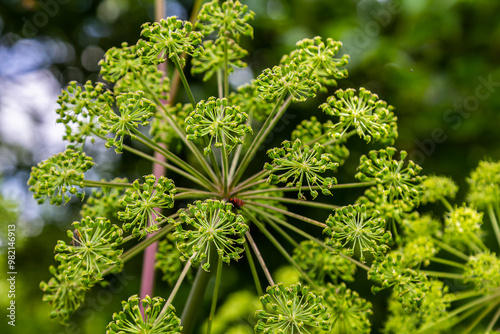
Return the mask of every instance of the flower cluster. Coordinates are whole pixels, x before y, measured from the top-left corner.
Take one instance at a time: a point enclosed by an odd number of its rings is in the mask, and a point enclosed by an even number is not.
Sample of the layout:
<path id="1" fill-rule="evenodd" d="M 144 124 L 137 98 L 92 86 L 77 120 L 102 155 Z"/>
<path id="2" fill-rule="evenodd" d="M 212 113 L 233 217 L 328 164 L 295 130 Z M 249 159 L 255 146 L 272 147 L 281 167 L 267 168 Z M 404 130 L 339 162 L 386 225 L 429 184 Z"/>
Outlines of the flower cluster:
<path id="1" fill-rule="evenodd" d="M 154 104 L 144 97 L 144 93 L 140 91 L 133 93 L 125 93 L 118 96 L 116 102 L 119 109 L 119 116 L 110 110 L 102 115 L 99 119 L 103 130 L 107 133 L 115 133 L 115 138 L 109 138 L 106 144 L 107 148 L 114 146 L 116 147 L 115 151 L 120 154 L 123 149 L 123 144 L 124 136 L 128 135 L 135 139 L 136 137 L 136 132 L 139 125 L 145 126 L 149 124 L 149 120 L 152 116 L 156 108 Z"/>
<path id="2" fill-rule="evenodd" d="M 246 5 L 242 5 L 239 1 L 231 0 L 226 1 L 220 4 L 218 0 L 214 0 L 204 5 L 201 9 L 197 17 L 198 21 L 197 28 L 200 28 L 203 32 L 205 36 L 217 30 L 219 37 L 223 37 L 230 36 L 238 40 L 240 35 L 253 37 L 253 28 L 247 23 L 254 18 L 254 14 Z"/>
<path id="3" fill-rule="evenodd" d="M 415 310 L 420 306 L 426 291 L 426 285 L 423 283 L 428 280 L 423 274 L 418 271 L 411 269 L 405 267 L 405 261 L 402 254 L 398 252 L 389 252 L 386 257 L 376 260 L 368 273 L 368 278 L 380 284 L 382 287 L 372 286 L 372 292 L 378 292 L 384 288 L 393 287 L 398 299 L 402 304 L 403 309 L 410 310 Z"/>
<path id="4" fill-rule="evenodd" d="M 83 277 L 77 276 L 70 278 L 66 275 L 62 273 L 62 268 L 56 268 L 51 265 L 49 269 L 52 275 L 52 276 L 48 282 L 41 281 L 40 286 L 41 290 L 44 292 L 43 301 L 49 304 L 52 309 L 50 313 L 51 318 L 58 317 L 62 323 L 67 323 L 70 315 L 82 305 L 85 300 L 85 294 L 88 289 L 85 284 L 82 284 L 84 279 Z"/>
<path id="5" fill-rule="evenodd" d="M 124 264 L 120 258 L 123 249 L 116 249 L 122 243 L 122 230 L 116 225 L 112 225 L 106 218 L 97 218 L 93 221 L 90 217 L 86 217 L 79 222 L 73 222 L 74 231 L 69 230 L 67 233 L 72 240 L 71 244 L 67 244 L 63 241 L 59 240 L 55 248 L 55 259 L 63 264 L 64 270 L 63 274 L 67 275 L 70 278 L 74 278 L 76 275 L 93 279 L 100 280 L 102 271 L 112 266 L 120 267 Z"/>
<path id="6" fill-rule="evenodd" d="M 117 213 L 120 220 L 133 220 L 130 222 L 124 223 L 123 227 L 126 232 L 132 228 L 132 236 L 143 238 L 148 233 L 152 233 L 158 230 L 158 225 L 154 223 L 165 217 L 158 211 L 154 208 L 172 208 L 174 203 L 175 187 L 173 181 L 163 176 L 159 178 L 157 184 L 155 175 L 145 176 L 145 182 L 141 185 L 138 179 L 134 181 L 131 189 L 127 189 L 123 198 L 120 199 L 121 205 L 125 206 L 125 210 Z"/>
<path id="7" fill-rule="evenodd" d="M 499 288 L 500 286 L 500 259 L 496 254 L 489 251 L 484 251 L 469 257 L 469 260 L 466 265 L 464 272 L 466 278 L 463 282 L 472 282 L 477 290 L 482 290 L 486 291 Z"/>
<path id="8" fill-rule="evenodd" d="M 332 324 L 329 333 L 339 334 L 346 333 L 356 333 L 367 334 L 371 332 L 371 324 L 368 318 L 373 313 L 371 309 L 372 307 L 371 303 L 360 297 L 358 293 L 347 288 L 345 284 L 342 283 L 336 286 L 329 284 L 323 294 L 324 298 L 324 303 L 327 308 L 327 312 L 331 317 L 329 321 Z"/>
<path id="9" fill-rule="evenodd" d="M 481 244 L 481 240 L 483 232 L 481 228 L 483 221 L 483 213 L 477 211 L 473 208 L 469 207 L 464 204 L 464 205 L 454 208 L 447 213 L 444 222 L 445 223 L 443 236 L 443 240 L 448 244 L 458 248 L 460 250 L 472 245 L 472 250 L 477 249 L 477 244 Z"/>
<path id="10" fill-rule="evenodd" d="M 330 96 L 325 103 L 320 106 L 327 115 L 339 117 L 339 122 L 330 128 L 331 135 L 335 138 L 340 138 L 345 135 L 348 129 L 352 127 L 355 129 L 359 136 L 368 142 L 372 140 L 379 141 L 386 143 L 393 143 L 397 136 L 397 119 L 393 112 L 393 107 L 388 105 L 385 101 L 379 100 L 378 96 L 361 87 L 357 96 L 355 89 L 337 90 L 334 95 Z"/>
<path id="11" fill-rule="evenodd" d="M 318 191 L 312 188 L 313 185 L 317 185 L 325 195 L 331 195 L 330 188 L 336 183 L 336 179 L 332 177 L 323 177 L 317 174 L 326 172 L 328 170 L 334 170 L 338 165 L 332 155 L 327 153 L 322 153 L 324 148 L 321 144 L 317 143 L 311 148 L 308 146 L 303 146 L 300 139 L 296 139 L 293 143 L 289 141 L 284 141 L 281 148 L 276 148 L 270 149 L 267 153 L 270 158 L 273 159 L 272 164 L 266 163 L 264 168 L 270 171 L 268 182 L 273 183 L 286 182 L 288 187 L 298 187 L 298 198 L 304 198 L 301 190 L 304 182 L 306 182 L 313 198 L 317 197 Z M 294 179 L 289 182 L 290 177 Z"/>
<path id="12" fill-rule="evenodd" d="M 447 177 L 441 176 L 428 176 L 422 183 L 421 201 L 423 204 L 436 202 L 444 199 L 449 198 L 453 199 L 458 191 L 458 187 L 453 180 Z"/>
<path id="13" fill-rule="evenodd" d="M 328 37 L 325 42 L 321 37 L 318 36 L 312 39 L 304 39 L 296 43 L 298 48 L 282 58 L 281 63 L 286 64 L 292 62 L 309 67 L 314 69 L 314 73 L 316 74 L 321 85 L 335 86 L 337 83 L 335 79 L 347 78 L 347 69 L 339 69 L 348 64 L 349 55 L 344 55 L 340 58 L 335 58 L 343 44 Z M 322 91 L 326 91 L 326 88 L 322 87 Z"/>
<path id="14" fill-rule="evenodd" d="M 193 25 L 189 22 L 180 20 L 176 17 L 168 17 L 167 19 L 163 19 L 158 22 L 144 24 L 142 27 L 141 35 L 148 39 L 148 43 L 143 43 L 140 51 L 141 55 L 151 63 L 156 63 L 162 60 L 166 56 L 177 61 L 182 65 L 186 61 L 180 56 L 184 53 L 192 54 L 195 46 L 201 43 L 202 33 L 193 30 Z"/>
<path id="15" fill-rule="evenodd" d="M 56 122 L 65 124 L 66 132 L 63 139 L 75 144 L 85 144 L 87 138 L 91 138 L 91 141 L 94 142 L 93 134 L 102 134 L 98 120 L 99 116 L 106 112 L 110 111 L 114 101 L 113 95 L 105 87 L 101 82 L 94 85 L 88 80 L 83 86 L 78 85 L 75 81 L 71 81 L 65 90 L 63 90 L 57 101 L 60 107 L 56 111 L 59 116 Z"/>
<path id="16" fill-rule="evenodd" d="M 58 205 L 64 204 L 70 200 L 68 193 L 76 196 L 82 200 L 84 196 L 84 192 L 78 192 L 78 187 L 83 189 L 84 183 L 84 173 L 94 165 L 92 158 L 86 155 L 82 152 L 71 149 L 66 149 L 68 150 L 52 156 L 46 160 L 41 162 L 35 167 L 33 167 L 28 182 L 29 190 L 34 193 L 34 197 L 39 203 L 43 203 L 46 198 L 50 198 L 50 203 Z"/>
<path id="17" fill-rule="evenodd" d="M 391 233 L 385 230 L 385 222 L 383 218 L 380 218 L 377 211 L 367 212 L 366 207 L 362 205 L 357 205 L 353 206 L 349 206 L 337 209 L 334 215 L 330 215 L 326 221 L 327 227 L 323 232 L 331 237 L 326 243 L 331 245 L 339 252 L 343 249 L 347 249 L 347 254 L 352 255 L 359 252 L 362 263 L 366 260 L 364 252 L 368 252 L 372 254 L 376 257 L 381 257 L 384 252 L 388 249 L 388 243 L 391 239 Z M 352 243 L 352 247 L 347 245 Z"/>
<path id="18" fill-rule="evenodd" d="M 400 151 L 400 161 L 393 159 L 396 152 L 395 148 L 389 147 L 378 151 L 370 151 L 369 156 L 362 156 L 360 160 L 359 171 L 356 176 L 359 180 L 367 182 L 372 180 L 384 186 L 384 195 L 391 200 L 400 199 L 406 204 L 412 207 L 416 204 L 418 204 L 421 191 L 421 183 L 425 178 L 417 175 L 421 172 L 422 168 L 410 160 L 406 166 L 404 162 L 407 156 L 407 151 Z"/>
<path id="19" fill-rule="evenodd" d="M 260 298 L 265 310 L 258 310 L 255 315 L 259 320 L 255 328 L 255 333 L 306 333 L 310 327 L 328 331 L 329 327 L 327 309 L 323 303 L 323 298 L 309 291 L 309 288 L 298 283 L 287 287 L 282 284 L 271 286 L 266 289 L 267 294 Z"/>
<path id="20" fill-rule="evenodd" d="M 220 147 L 224 146 L 226 150 L 230 151 L 235 145 L 243 143 L 243 137 L 248 133 L 252 133 L 252 128 L 246 122 L 248 115 L 240 111 L 240 108 L 236 106 L 228 106 L 228 99 L 219 99 L 211 98 L 207 101 L 202 101 L 198 103 L 195 109 L 186 119 L 186 125 L 187 139 L 194 140 L 208 136 L 208 144 L 205 148 L 204 153 L 209 155 L 213 141 L 215 147 Z"/>
<path id="21" fill-rule="evenodd" d="M 485 161 L 481 161 L 478 166 L 471 174 L 467 181 L 471 187 L 468 196 L 468 200 L 480 208 L 486 207 L 491 204 L 496 204 L 500 203 L 500 162 Z"/>
<path id="22" fill-rule="evenodd" d="M 238 246 L 244 244 L 246 240 L 242 236 L 248 229 L 243 216 L 232 213 L 232 204 L 216 200 L 207 200 L 205 201 L 196 201 L 193 205 L 189 205 L 187 211 L 180 211 L 179 216 L 181 222 L 177 223 L 174 235 L 178 240 L 177 245 L 178 249 L 183 253 L 183 260 L 189 260 L 193 263 L 198 263 L 206 259 L 206 261 L 201 267 L 208 272 L 210 268 L 210 260 L 208 257 L 213 246 L 223 262 L 229 263 L 232 260 L 238 260 L 244 249 Z M 189 229 L 182 226 L 183 223 L 191 227 Z"/>
<path id="23" fill-rule="evenodd" d="M 171 304 L 164 308 L 165 300 L 160 297 L 152 298 L 148 296 L 141 300 L 137 295 L 133 295 L 126 301 L 122 301 L 123 311 L 113 314 L 113 321 L 108 324 L 106 334 L 135 333 L 162 334 L 180 334 L 182 330 L 180 323 L 180 319 L 175 315 L 175 309 Z M 142 303 L 144 314 L 141 312 L 140 303 Z"/>
<path id="24" fill-rule="evenodd" d="M 286 97 L 291 95 L 293 102 L 300 102 L 304 101 L 309 97 L 314 97 L 320 85 L 311 69 L 306 67 L 299 67 L 293 63 L 277 66 L 275 66 L 271 69 L 265 69 L 261 75 L 257 79 L 256 83 L 262 99 L 269 101 L 284 99 Z"/>

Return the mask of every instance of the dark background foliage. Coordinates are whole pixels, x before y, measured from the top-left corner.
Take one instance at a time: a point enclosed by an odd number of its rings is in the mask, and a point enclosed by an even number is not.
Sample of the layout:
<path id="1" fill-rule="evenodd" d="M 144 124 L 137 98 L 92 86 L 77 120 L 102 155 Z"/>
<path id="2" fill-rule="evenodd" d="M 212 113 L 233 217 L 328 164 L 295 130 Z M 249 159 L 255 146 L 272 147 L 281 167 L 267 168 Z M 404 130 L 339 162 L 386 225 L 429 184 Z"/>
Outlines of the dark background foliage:
<path id="1" fill-rule="evenodd" d="M 399 122 L 400 137 L 394 146 L 408 151 L 411 158 L 423 167 L 426 174 L 445 174 L 453 177 L 461 187 L 460 199 L 466 189 L 465 178 L 481 158 L 499 159 L 500 87 L 500 1 L 444 0 L 361 1 L 305 0 L 250 0 L 243 2 L 256 12 L 254 39 L 243 42 L 250 52 L 249 67 L 255 77 L 263 69 L 277 63 L 283 54 L 292 50 L 297 39 L 316 36 L 331 37 L 344 43 L 343 51 L 350 55 L 349 78 L 338 83 L 340 87 L 367 88 L 395 107 Z M 25 190 L 30 166 L 62 149 L 61 128 L 54 126 L 57 94 L 70 81 L 98 80 L 98 62 L 106 50 L 123 42 L 136 43 L 142 22 L 153 20 L 154 8 L 152 1 L 138 0 L 0 0 L 0 174 L 3 180 L 2 195 L 18 202 L 17 283 L 16 289 L 17 319 L 16 333 L 102 333 L 113 312 L 119 309 L 120 301 L 138 290 L 140 258 L 135 259 L 123 275 L 112 279 L 113 283 L 105 290 L 93 290 L 87 304 L 71 326 L 66 328 L 48 319 L 48 307 L 41 302 L 42 294 L 38 287 L 39 280 L 49 280 L 48 266 L 53 263 L 53 248 L 57 240 L 63 238 L 72 221 L 78 219 L 79 202 L 75 201 L 63 208 L 38 207 Z M 112 152 L 90 147 L 100 165 L 96 172 L 99 177 L 127 176 L 133 178 L 149 171 L 149 163 L 131 161 L 127 154 L 117 159 Z M 288 129 L 305 116 L 322 115 L 315 104 L 306 103 L 296 106 L 274 134 L 272 142 L 278 143 L 289 135 Z M 349 162 L 339 178 L 352 179 L 360 154 L 377 147 L 354 141 Z M 186 18 L 193 1 L 167 1 L 167 13 Z M 200 84 L 195 87 L 196 96 L 206 98 L 210 92 Z M 238 273 L 231 269 L 229 287 L 238 287 Z M 0 302 L 2 309 L 8 301 L 2 279 Z M 9 219 L 4 215 L 1 219 L 3 237 Z M 376 310 L 375 324 L 383 321 L 383 313 Z M 337 202 L 348 202 L 348 198 L 337 196 Z M 178 95 L 179 101 L 184 98 L 182 90 Z M 167 290 L 159 287 L 158 295 Z M 262 151 L 262 164 L 267 160 Z M 3 319 L 0 328 L 7 328 Z M 2 269 L 6 258 L 2 255 Z"/>

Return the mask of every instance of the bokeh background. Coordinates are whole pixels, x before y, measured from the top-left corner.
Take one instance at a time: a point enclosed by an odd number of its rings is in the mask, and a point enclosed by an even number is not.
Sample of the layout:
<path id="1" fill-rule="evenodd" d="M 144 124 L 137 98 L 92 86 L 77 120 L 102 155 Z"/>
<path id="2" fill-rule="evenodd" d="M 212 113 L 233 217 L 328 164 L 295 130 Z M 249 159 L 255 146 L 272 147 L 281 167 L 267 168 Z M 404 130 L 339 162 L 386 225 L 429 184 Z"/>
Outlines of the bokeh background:
<path id="1" fill-rule="evenodd" d="M 460 187 L 459 202 L 467 188 L 465 179 L 481 158 L 500 160 L 500 2 L 495 0 L 362 0 L 243 0 L 256 13 L 254 39 L 243 42 L 251 52 L 247 77 L 256 76 L 265 68 L 275 65 L 283 54 L 292 50 L 297 40 L 318 35 L 343 41 L 343 52 L 350 54 L 349 78 L 339 82 L 339 87 L 366 87 L 396 108 L 400 134 L 395 146 L 408 151 L 411 158 L 422 166 L 427 174 L 444 174 L 453 177 Z M 48 268 L 53 263 L 53 248 L 57 240 L 63 238 L 72 221 L 77 220 L 80 203 L 76 202 L 57 208 L 36 204 L 26 186 L 31 166 L 64 149 L 65 145 L 61 138 L 64 130 L 56 121 L 57 94 L 70 81 L 99 80 L 97 64 L 106 50 L 123 42 L 135 43 L 139 37 L 140 25 L 155 18 L 153 0 L 0 0 L 0 223 L 1 253 L 0 308 L 4 311 L 7 304 L 5 241 L 6 225 L 15 221 L 17 225 L 17 274 L 16 288 L 17 320 L 15 329 L 7 326 L 4 318 L 0 324 L 0 333 L 102 333 L 113 312 L 119 310 L 121 300 L 138 291 L 140 258 L 135 259 L 121 276 L 113 277 L 110 288 L 92 291 L 84 310 L 74 317 L 70 326 L 64 327 L 48 318 L 49 307 L 43 303 L 38 281 L 50 279 Z M 132 161 L 126 155 L 118 156 L 96 144 L 88 149 L 100 166 L 94 171 L 99 177 L 127 176 L 131 178 L 148 171 L 149 163 Z M 344 173 L 353 177 L 360 154 L 372 149 L 359 141 L 355 143 Z M 168 1 L 166 14 L 187 18 L 193 1 Z M 305 114 L 320 114 L 315 105 L 305 104 L 296 108 L 282 128 L 292 125 Z M 228 282 L 228 289 L 235 289 L 242 280 L 233 272 L 233 283 Z M 198 84 L 195 88 L 197 96 L 207 96 L 210 92 Z M 375 312 L 375 325 L 383 323 L 383 314 Z M 277 143 L 288 135 L 283 131 L 273 137 Z M 266 157 L 262 153 L 262 165 Z"/>

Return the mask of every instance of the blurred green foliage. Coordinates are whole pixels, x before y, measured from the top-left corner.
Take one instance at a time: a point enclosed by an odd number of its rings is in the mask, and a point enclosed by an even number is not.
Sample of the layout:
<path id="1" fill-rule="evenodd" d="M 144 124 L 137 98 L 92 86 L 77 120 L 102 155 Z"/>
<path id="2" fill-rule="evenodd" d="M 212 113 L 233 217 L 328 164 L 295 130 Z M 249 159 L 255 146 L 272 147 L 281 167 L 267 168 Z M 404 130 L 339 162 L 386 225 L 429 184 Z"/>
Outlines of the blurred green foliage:
<path id="1" fill-rule="evenodd" d="M 339 88 L 365 87 L 396 108 L 400 138 L 396 142 L 396 148 L 408 150 L 410 158 L 422 166 L 426 174 L 445 174 L 453 177 L 460 187 L 458 198 L 468 189 L 463 180 L 482 158 L 500 159 L 500 35 L 500 0 L 360 0 L 243 0 L 255 13 L 254 39 L 243 46 L 253 51 L 248 63 L 255 77 L 264 69 L 278 63 L 282 55 L 293 49 L 296 41 L 318 35 L 343 41 L 343 52 L 350 54 L 349 77 L 339 81 Z M 0 45 L 9 46 L 21 37 L 54 38 L 69 43 L 74 49 L 74 56 L 61 63 L 47 65 L 63 86 L 72 80 L 97 79 L 98 67 L 88 47 L 104 51 L 123 42 L 135 43 L 139 36 L 141 23 L 153 20 L 154 7 L 151 0 L 82 0 L 76 1 L 48 0 L 2 0 L 0 8 Z M 48 318 L 48 306 L 42 303 L 38 282 L 49 277 L 48 266 L 53 263 L 53 245 L 64 236 L 72 221 L 60 227 L 47 221 L 42 234 L 25 242 L 18 250 L 19 267 L 17 304 L 24 306 L 18 308 L 18 325 L 13 332 L 2 320 L 0 330 L 4 333 L 101 333 L 112 313 L 120 309 L 120 301 L 138 290 L 139 257 L 127 266 L 126 274 L 117 278 L 104 292 L 94 291 L 82 313 L 75 316 L 73 325 L 65 328 Z M 192 1 L 167 1 L 167 12 L 179 15 L 189 12 Z M 234 280 L 228 283 L 228 289 L 238 289 L 246 273 L 233 272 Z M 121 175 L 131 168 L 128 156 L 124 154 L 116 173 Z M 306 104 L 295 112 L 313 113 L 319 117 L 321 112 Z M 359 161 L 355 148 L 350 159 L 351 173 L 356 168 Z M 376 303 L 374 325 L 384 321 Z M 131 173 L 150 168 L 149 164 L 141 162 Z M 276 141 L 280 141 L 289 135 L 288 130 L 276 135 Z M 34 25 L 41 16 L 44 12 L 48 23 Z M 162 294 L 168 287 L 159 285 L 157 293 Z M 48 2 L 58 7 L 51 15 Z M 209 96 L 198 87 L 197 96 Z M 29 23 L 34 27 L 32 37 L 29 33 Z M 3 308 L 5 296 L 0 296 Z M 293 114 L 288 120 L 294 122 Z"/>

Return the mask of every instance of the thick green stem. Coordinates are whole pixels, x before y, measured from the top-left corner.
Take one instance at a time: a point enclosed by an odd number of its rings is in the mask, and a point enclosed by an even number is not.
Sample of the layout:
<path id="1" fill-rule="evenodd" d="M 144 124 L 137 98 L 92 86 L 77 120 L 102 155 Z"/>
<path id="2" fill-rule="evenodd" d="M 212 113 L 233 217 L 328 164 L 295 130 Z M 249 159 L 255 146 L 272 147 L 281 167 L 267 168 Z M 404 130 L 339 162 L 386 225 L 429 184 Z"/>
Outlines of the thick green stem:
<path id="1" fill-rule="evenodd" d="M 499 308 L 497 304 L 498 309 L 494 316 L 492 318 L 485 331 L 485 333 L 487 333 L 492 330 L 494 326 L 500 317 L 500 306 Z"/>
<path id="2" fill-rule="evenodd" d="M 211 306 L 210 313 L 207 326 L 207 334 L 211 334 L 211 328 L 212 322 L 214 318 L 217 305 L 218 294 L 221 282 L 222 265 L 223 263 L 222 258 L 219 254 L 218 261 L 218 262 L 216 274 L 216 280 L 213 293 Z"/>
<path id="3" fill-rule="evenodd" d="M 455 267 L 462 269 L 464 269 L 466 266 L 462 264 L 455 261 L 448 260 L 436 257 L 431 257 L 430 259 L 431 261 L 447 265 Z"/>
<path id="4" fill-rule="evenodd" d="M 124 183 L 108 181 L 87 180 L 83 180 L 83 183 L 84 187 L 99 187 L 104 188 L 102 187 L 122 188 L 131 188 L 133 184 L 129 183 Z"/>
<path id="5" fill-rule="evenodd" d="M 183 334 L 189 334 L 193 331 L 195 323 L 195 319 L 199 310 L 200 310 L 208 283 L 211 277 L 211 272 L 207 272 L 200 267 L 197 273 L 187 301 L 182 314 L 181 318 L 181 322 L 183 326 Z M 215 252 L 211 252 L 211 256 Z"/>
<path id="6" fill-rule="evenodd" d="M 445 243 L 438 239 L 434 238 L 434 242 L 442 249 L 466 261 L 468 261 L 469 257 L 465 254 L 459 251 Z"/>
<path id="7" fill-rule="evenodd" d="M 424 274 L 428 276 L 444 278 L 457 279 L 461 280 L 465 279 L 465 276 L 462 274 L 450 273 L 446 272 L 430 271 L 424 270 L 426 271 L 420 271 Z"/>

